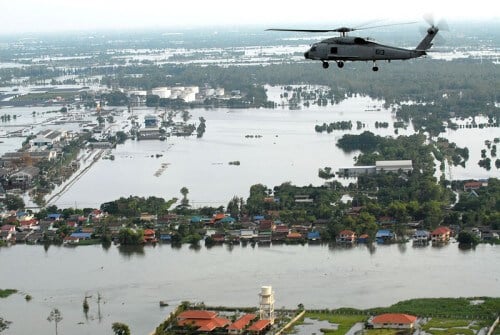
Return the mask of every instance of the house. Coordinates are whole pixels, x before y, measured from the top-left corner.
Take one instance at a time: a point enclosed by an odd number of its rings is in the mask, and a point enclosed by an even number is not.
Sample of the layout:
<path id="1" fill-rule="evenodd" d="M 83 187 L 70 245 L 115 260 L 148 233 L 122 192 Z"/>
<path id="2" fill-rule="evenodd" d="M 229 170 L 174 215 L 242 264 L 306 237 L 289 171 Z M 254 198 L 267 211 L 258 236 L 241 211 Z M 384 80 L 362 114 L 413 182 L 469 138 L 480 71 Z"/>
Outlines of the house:
<path id="1" fill-rule="evenodd" d="M 295 195 L 294 199 L 295 203 L 302 203 L 309 204 L 314 202 L 314 199 L 310 198 L 309 195 Z"/>
<path id="2" fill-rule="evenodd" d="M 224 243 L 225 239 L 225 234 L 223 233 L 215 233 L 210 236 L 212 239 L 214 243 Z"/>
<path id="3" fill-rule="evenodd" d="M 368 243 L 369 241 L 369 235 L 367 234 L 363 234 L 359 236 L 357 240 L 358 243 Z"/>
<path id="4" fill-rule="evenodd" d="M 315 242 L 320 241 L 320 233 L 317 231 L 312 231 L 307 233 L 307 238 L 309 242 Z"/>
<path id="5" fill-rule="evenodd" d="M 1 226 L 0 230 L 1 238 L 2 241 L 11 242 L 15 242 L 16 238 L 16 230 L 14 225 L 4 224 L 6 225 Z"/>
<path id="6" fill-rule="evenodd" d="M 272 234 L 272 238 L 273 242 L 284 242 L 287 236 L 290 232 L 288 225 L 280 224 L 278 225 L 276 225 L 274 230 Z"/>
<path id="7" fill-rule="evenodd" d="M 237 320 L 227 328 L 228 332 L 228 334 L 242 334 L 245 328 L 256 318 L 256 314 L 245 314 Z"/>
<path id="8" fill-rule="evenodd" d="M 375 238 L 377 242 L 378 243 L 382 244 L 385 243 L 389 243 L 395 240 L 395 234 L 391 231 L 387 229 L 382 229 L 377 231 Z"/>
<path id="9" fill-rule="evenodd" d="M 478 181 L 472 181 L 464 183 L 464 192 L 472 191 L 473 190 L 477 190 L 484 186 L 482 182 Z"/>
<path id="10" fill-rule="evenodd" d="M 39 169 L 35 167 L 31 166 L 28 166 L 23 168 L 17 172 L 10 175 L 9 181 L 13 187 L 19 187 L 24 189 L 30 187 L 39 173 Z"/>
<path id="11" fill-rule="evenodd" d="M 376 161 L 376 166 L 375 164 L 376 171 L 377 173 L 386 172 L 399 172 L 399 171 L 407 173 L 412 171 L 413 170 L 412 161 L 410 160 L 392 160 L 388 161 Z"/>
<path id="12" fill-rule="evenodd" d="M 342 230 L 339 234 L 338 239 L 337 237 L 337 242 L 342 243 L 354 243 L 356 240 L 356 234 L 354 231 L 350 230 Z"/>
<path id="13" fill-rule="evenodd" d="M 228 319 L 224 318 L 219 318 L 217 313 L 211 311 L 199 310 L 188 310 L 181 313 L 177 316 L 177 325 L 181 327 L 184 326 L 189 326 L 196 327 L 198 332 L 211 332 L 216 329 L 225 327 L 231 323 Z"/>
<path id="14" fill-rule="evenodd" d="M 91 233 L 75 232 L 69 236 L 75 239 L 82 240 L 87 240 L 91 239 Z"/>
<path id="15" fill-rule="evenodd" d="M 433 243 L 444 243 L 449 241 L 450 239 L 451 233 L 451 229 L 442 226 L 437 228 L 431 233 L 431 239 Z"/>
<path id="16" fill-rule="evenodd" d="M 412 329 L 416 326 L 417 317 L 412 315 L 404 314 L 390 313 L 382 314 L 374 317 L 370 322 L 373 326 L 373 328 L 383 328 L 404 329 Z"/>
<path id="17" fill-rule="evenodd" d="M 265 334 L 266 331 L 271 327 L 271 323 L 270 320 L 262 319 L 261 319 L 252 324 L 247 330 L 250 334 Z"/>
<path id="18" fill-rule="evenodd" d="M 417 243 L 424 244 L 428 243 L 431 238 L 431 235 L 429 231 L 425 230 L 416 230 L 412 237 L 413 243 Z"/>
<path id="19" fill-rule="evenodd" d="M 31 220 L 26 220 L 20 221 L 20 229 L 23 230 L 31 230 L 37 228 L 38 222 L 38 220 L 34 219 L 29 219 Z"/>
<path id="20" fill-rule="evenodd" d="M 255 237 L 256 237 L 255 231 L 252 229 L 241 229 L 240 232 L 240 239 L 243 240 L 251 240 Z"/>
<path id="21" fill-rule="evenodd" d="M 498 233 L 497 232 L 489 231 L 485 231 L 482 233 L 482 237 L 483 241 L 492 241 L 497 240 L 500 238 Z"/>
<path id="22" fill-rule="evenodd" d="M 146 222 L 156 221 L 157 219 L 157 215 L 146 213 L 141 213 L 139 219 L 142 221 L 148 221 Z"/>
<path id="23" fill-rule="evenodd" d="M 172 235 L 168 233 L 160 233 L 160 241 L 163 242 L 167 243 L 171 242 L 172 238 Z"/>
<path id="24" fill-rule="evenodd" d="M 66 236 L 63 240 L 63 244 L 68 245 L 74 245 L 79 243 L 80 242 L 80 238 L 75 236 Z"/>
<path id="25" fill-rule="evenodd" d="M 155 231 L 152 229 L 145 229 L 143 234 L 144 242 L 147 243 L 156 243 L 157 241 L 157 239 L 155 235 Z"/>
<path id="26" fill-rule="evenodd" d="M 287 241 L 294 242 L 301 242 L 303 239 L 303 235 L 301 233 L 297 232 L 291 232 L 286 236 Z"/>
<path id="27" fill-rule="evenodd" d="M 271 231 L 275 229 L 275 225 L 273 221 L 271 220 L 261 220 L 259 223 L 259 231 Z"/>
<path id="28" fill-rule="evenodd" d="M 271 243 L 272 237 L 272 232 L 270 231 L 259 231 L 257 238 L 258 243 L 261 244 L 267 244 Z"/>
<path id="29" fill-rule="evenodd" d="M 58 221 L 62 219 L 62 214 L 56 213 L 52 213 L 47 215 L 47 219 L 51 221 Z"/>

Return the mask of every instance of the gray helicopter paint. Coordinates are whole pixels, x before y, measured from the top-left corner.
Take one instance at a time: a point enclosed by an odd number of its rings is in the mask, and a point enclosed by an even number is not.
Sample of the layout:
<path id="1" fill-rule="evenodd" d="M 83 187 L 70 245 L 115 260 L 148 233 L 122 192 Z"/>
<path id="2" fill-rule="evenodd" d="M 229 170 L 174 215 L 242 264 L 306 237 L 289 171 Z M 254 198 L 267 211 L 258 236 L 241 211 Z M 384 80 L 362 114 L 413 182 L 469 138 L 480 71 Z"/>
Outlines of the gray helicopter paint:
<path id="1" fill-rule="evenodd" d="M 426 50 L 432 47 L 432 41 L 440 29 L 432 24 L 427 30 L 427 34 L 418 45 L 415 49 L 408 49 L 385 45 L 377 43 L 368 38 L 347 36 L 345 33 L 366 28 L 349 28 L 343 27 L 335 29 L 325 30 L 279 29 L 274 28 L 266 30 L 281 31 L 318 32 L 339 32 L 341 36 L 326 39 L 320 42 L 313 44 L 309 50 L 304 53 L 305 59 L 318 60 L 322 61 L 324 69 L 328 67 L 328 61 L 335 61 L 341 68 L 344 61 L 372 61 L 385 60 L 389 61 L 394 60 L 403 60 L 420 57 L 426 55 Z M 378 67 L 374 64 L 373 70 L 377 71 Z"/>
<path id="2" fill-rule="evenodd" d="M 420 57 L 426 54 L 425 50 L 429 49 L 432 45 L 431 41 L 435 36 L 438 30 L 436 27 L 431 27 L 424 38 L 419 44 L 416 49 L 407 49 L 380 44 L 364 38 L 344 36 L 326 39 L 318 43 L 313 44 L 311 48 L 304 54 L 306 59 L 325 61 L 365 61 L 388 60 L 403 60 Z"/>

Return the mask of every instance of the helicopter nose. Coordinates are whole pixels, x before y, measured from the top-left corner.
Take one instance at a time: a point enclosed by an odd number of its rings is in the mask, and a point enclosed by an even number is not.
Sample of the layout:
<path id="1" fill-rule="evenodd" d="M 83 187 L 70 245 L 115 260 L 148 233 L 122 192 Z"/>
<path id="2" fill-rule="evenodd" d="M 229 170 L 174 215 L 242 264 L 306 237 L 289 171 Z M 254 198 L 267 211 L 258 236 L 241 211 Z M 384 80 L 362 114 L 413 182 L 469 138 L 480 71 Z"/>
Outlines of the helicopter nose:
<path id="1" fill-rule="evenodd" d="M 304 53 L 304 56 L 307 60 L 309 57 L 309 52 L 308 51 Z"/>

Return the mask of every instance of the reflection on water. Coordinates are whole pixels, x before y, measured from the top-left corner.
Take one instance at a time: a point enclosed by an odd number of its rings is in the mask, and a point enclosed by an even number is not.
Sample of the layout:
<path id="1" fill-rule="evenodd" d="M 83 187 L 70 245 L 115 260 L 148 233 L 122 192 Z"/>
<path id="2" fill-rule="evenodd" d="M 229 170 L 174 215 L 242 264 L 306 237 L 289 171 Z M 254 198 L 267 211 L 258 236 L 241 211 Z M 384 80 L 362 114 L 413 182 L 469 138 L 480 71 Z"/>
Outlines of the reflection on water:
<path id="1" fill-rule="evenodd" d="M 460 250 L 456 242 L 436 248 L 431 246 L 415 248 L 399 245 L 361 245 L 348 248 L 329 245 L 240 245 L 191 248 L 188 244 L 180 248 L 167 244 L 162 244 L 123 248 L 112 245 L 106 249 L 99 245 L 75 247 L 51 246 L 45 250 L 41 245 L 18 245 L 0 249 L 0 269 L 9 269 L 0 276 L 0 287 L 17 289 L 33 296 L 32 302 L 26 302 L 24 295 L 18 294 L 2 300 L 2 318 L 13 321 L 8 334 L 31 334 L 35 328 L 40 335 L 53 335 L 53 326 L 45 320 L 52 308 L 59 307 L 65 319 L 61 323 L 61 333 L 79 335 L 109 333 L 113 322 L 125 322 L 130 326 L 133 334 L 149 334 L 182 300 L 203 301 L 208 305 L 253 306 L 258 305 L 258 292 L 261 285 L 272 285 L 276 293 L 276 305 L 294 309 L 301 302 L 307 309 L 349 307 L 364 308 L 389 305 L 401 300 L 420 297 L 500 296 L 500 268 L 492 265 L 492 260 L 498 259 L 499 246 L 481 244 L 470 250 Z M 88 321 L 82 311 L 82 301 L 86 295 L 91 295 Z M 159 300 L 168 300 L 170 307 L 159 308 Z M 99 293 L 102 298 L 99 308 L 96 301 Z M 100 307 L 102 320 L 96 316 Z"/>

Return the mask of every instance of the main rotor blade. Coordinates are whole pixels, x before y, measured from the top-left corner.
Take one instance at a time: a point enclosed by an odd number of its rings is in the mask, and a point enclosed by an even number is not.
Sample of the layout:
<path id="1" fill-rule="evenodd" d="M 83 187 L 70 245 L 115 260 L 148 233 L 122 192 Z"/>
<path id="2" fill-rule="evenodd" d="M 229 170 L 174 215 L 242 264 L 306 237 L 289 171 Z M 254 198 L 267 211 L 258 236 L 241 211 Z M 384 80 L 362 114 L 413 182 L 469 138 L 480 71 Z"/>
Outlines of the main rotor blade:
<path id="1" fill-rule="evenodd" d="M 397 23 L 380 25 L 364 27 L 354 28 L 352 28 L 352 31 L 359 30 L 373 29 L 374 28 L 385 27 L 392 26 L 405 25 L 419 23 L 416 21 L 412 21 L 414 22 L 409 22 Z"/>
<path id="2" fill-rule="evenodd" d="M 289 29 L 273 28 L 269 28 L 271 29 L 266 29 L 266 31 L 280 31 L 299 32 L 309 32 L 316 33 L 329 32 L 333 32 L 337 30 L 325 29 Z"/>

